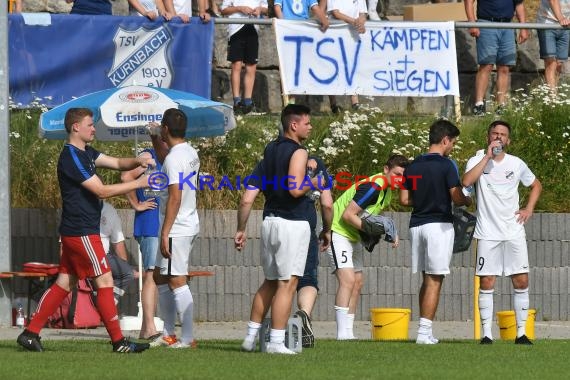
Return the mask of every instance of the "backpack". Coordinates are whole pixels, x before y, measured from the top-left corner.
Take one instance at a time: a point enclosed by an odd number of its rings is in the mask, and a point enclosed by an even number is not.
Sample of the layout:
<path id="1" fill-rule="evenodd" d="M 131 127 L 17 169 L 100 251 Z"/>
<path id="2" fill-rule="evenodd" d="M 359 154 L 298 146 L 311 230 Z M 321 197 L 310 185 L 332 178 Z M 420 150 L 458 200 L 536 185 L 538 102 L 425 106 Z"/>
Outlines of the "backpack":
<path id="1" fill-rule="evenodd" d="M 101 318 L 95 306 L 95 296 L 91 284 L 86 280 L 79 280 L 76 287 L 64 299 L 54 314 L 48 318 L 47 327 L 54 328 L 70 329 L 91 328 L 95 328 L 101 326 Z"/>

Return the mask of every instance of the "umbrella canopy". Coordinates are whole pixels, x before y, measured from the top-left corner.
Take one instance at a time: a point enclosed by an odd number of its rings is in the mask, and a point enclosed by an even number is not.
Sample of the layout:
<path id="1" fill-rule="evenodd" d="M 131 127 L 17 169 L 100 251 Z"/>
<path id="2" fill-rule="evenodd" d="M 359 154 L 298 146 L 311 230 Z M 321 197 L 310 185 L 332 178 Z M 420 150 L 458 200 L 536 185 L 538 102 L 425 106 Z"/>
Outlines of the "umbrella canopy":
<path id="1" fill-rule="evenodd" d="M 190 93 L 164 88 L 140 86 L 126 86 L 118 88 L 113 88 L 89 94 L 67 102 L 46 112 L 42 113 L 39 124 L 39 131 L 40 137 L 51 139 L 63 139 L 67 138 L 64 122 L 66 112 L 71 108 L 88 108 L 93 111 L 97 139 L 104 141 L 150 140 L 144 126 L 151 122 L 160 122 L 165 109 L 176 108 L 184 112 L 188 120 L 186 131 L 186 138 L 219 136 L 235 127 L 235 120 L 232 107 L 223 103 L 215 102 Z"/>

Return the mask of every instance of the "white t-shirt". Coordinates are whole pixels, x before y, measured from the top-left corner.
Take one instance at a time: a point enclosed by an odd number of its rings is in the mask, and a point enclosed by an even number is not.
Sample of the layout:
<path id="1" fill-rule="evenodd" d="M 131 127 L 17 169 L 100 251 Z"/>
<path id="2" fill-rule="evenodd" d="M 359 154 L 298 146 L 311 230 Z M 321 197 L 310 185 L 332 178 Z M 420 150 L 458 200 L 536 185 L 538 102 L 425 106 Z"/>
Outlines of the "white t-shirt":
<path id="1" fill-rule="evenodd" d="M 537 12 L 537 23 L 559 23 L 553 11 L 549 0 L 541 0 L 540 6 Z M 559 3 L 562 15 L 566 17 L 570 17 L 570 0 L 560 0 Z"/>
<path id="2" fill-rule="evenodd" d="M 192 16 L 192 0 L 173 0 L 173 4 L 176 14 L 184 14 L 190 16 Z"/>
<path id="3" fill-rule="evenodd" d="M 519 195 L 518 190 L 519 182 L 528 187 L 533 183 L 536 177 L 524 162 L 516 156 L 505 154 L 504 158 L 499 163 L 493 160 L 489 161 L 476 183 L 477 211 L 477 222 L 474 237 L 478 239 L 502 241 L 525 237 L 524 226 L 518 222 L 516 213 L 519 209 Z M 475 156 L 469 159 L 465 170 L 468 171 L 478 164 L 484 157 L 484 151 L 480 149 Z"/>
<path id="4" fill-rule="evenodd" d="M 106 202 L 103 202 L 103 207 L 101 212 L 100 231 L 100 235 L 103 246 L 106 253 L 109 253 L 111 243 L 115 244 L 125 240 L 124 235 L 122 230 L 122 226 L 120 218 L 115 208 L 110 204 Z"/>
<path id="5" fill-rule="evenodd" d="M 367 8 L 365 0 L 327 0 L 327 11 L 332 18 L 330 14 L 333 10 L 337 10 L 349 17 L 354 18 L 358 18 L 360 13 L 367 13 Z"/>
<path id="6" fill-rule="evenodd" d="M 268 8 L 268 4 L 267 0 L 224 0 L 221 9 L 224 9 L 231 6 L 237 7 L 240 6 L 245 6 L 249 7 L 253 9 L 259 7 Z M 228 24 L 228 39 L 242 28 L 245 24 Z M 249 18 L 249 15 L 239 12 L 237 12 L 226 17 L 230 18 Z M 260 30 L 258 25 L 254 25 L 256 30 Z"/>
<path id="7" fill-rule="evenodd" d="M 186 237 L 198 234 L 199 230 L 199 223 L 198 214 L 196 208 L 196 193 L 200 163 L 198 155 L 195 149 L 187 143 L 180 143 L 171 148 L 163 163 L 161 171 L 168 176 L 169 185 L 178 184 L 182 191 L 182 197 L 179 210 L 169 234 L 170 237 Z M 168 198 L 168 189 L 160 192 L 160 214 L 159 218 L 161 231 L 165 215 Z"/>

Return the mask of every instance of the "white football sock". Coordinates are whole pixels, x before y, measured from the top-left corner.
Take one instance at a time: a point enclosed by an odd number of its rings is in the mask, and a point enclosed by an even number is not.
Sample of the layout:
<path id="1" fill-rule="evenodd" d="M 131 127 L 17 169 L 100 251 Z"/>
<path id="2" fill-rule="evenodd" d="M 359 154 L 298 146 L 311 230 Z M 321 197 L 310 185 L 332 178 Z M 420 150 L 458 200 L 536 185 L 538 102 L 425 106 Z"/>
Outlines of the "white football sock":
<path id="1" fill-rule="evenodd" d="M 248 330 L 247 335 L 245 339 L 247 339 L 253 341 L 257 335 L 262 325 L 262 324 L 256 322 L 250 321 L 248 323 Z"/>
<path id="2" fill-rule="evenodd" d="M 160 314 L 164 322 L 163 336 L 175 335 L 176 307 L 174 295 L 167 284 L 157 285 L 159 296 L 159 300 Z"/>
<path id="3" fill-rule="evenodd" d="M 271 343 L 280 344 L 284 344 L 285 340 L 285 334 L 286 330 L 285 329 L 281 330 L 271 328 L 270 333 L 270 341 Z"/>
<path id="4" fill-rule="evenodd" d="M 418 336 L 420 335 L 428 337 L 432 336 L 432 321 L 426 318 L 420 318 L 419 322 L 418 331 Z"/>
<path id="5" fill-rule="evenodd" d="M 349 307 L 341 307 L 335 305 L 334 307 L 336 316 L 337 330 L 337 340 L 344 339 L 349 338 L 346 335 L 348 320 L 347 322 L 347 318 Z"/>
<path id="6" fill-rule="evenodd" d="M 346 333 L 347 337 L 352 338 L 354 338 L 354 326 L 355 314 L 347 314 L 346 316 L 347 326 Z"/>
<path id="7" fill-rule="evenodd" d="M 528 317 L 529 301 L 529 295 L 528 288 L 524 289 L 514 289 L 514 294 L 513 301 L 516 321 L 517 329 L 517 337 L 519 337 L 526 334 L 526 322 Z"/>
<path id="8" fill-rule="evenodd" d="M 478 298 L 479 310 L 481 321 L 482 328 L 483 332 L 483 337 L 487 337 L 493 340 L 492 331 L 492 322 L 494 305 L 493 298 L 494 289 L 486 290 L 480 289 Z"/>
<path id="9" fill-rule="evenodd" d="M 191 344 L 193 340 L 193 297 L 188 285 L 183 286 L 173 290 L 174 298 L 176 305 L 176 309 L 182 324 L 182 328 L 180 340 L 183 344 Z"/>

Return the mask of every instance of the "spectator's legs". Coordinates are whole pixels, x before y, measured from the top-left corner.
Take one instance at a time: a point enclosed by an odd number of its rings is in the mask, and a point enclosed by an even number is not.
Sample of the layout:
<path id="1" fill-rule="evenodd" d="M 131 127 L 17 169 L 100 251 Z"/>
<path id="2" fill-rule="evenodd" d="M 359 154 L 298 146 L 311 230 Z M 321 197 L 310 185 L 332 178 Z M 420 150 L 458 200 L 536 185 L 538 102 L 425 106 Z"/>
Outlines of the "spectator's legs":
<path id="1" fill-rule="evenodd" d="M 252 95 L 254 86 L 256 70 L 256 64 L 248 64 L 247 62 L 245 66 L 246 70 L 244 80 L 244 101 L 248 99 L 252 99 Z"/>
<path id="2" fill-rule="evenodd" d="M 558 80 L 559 74 L 561 70 L 562 64 L 554 57 L 549 57 L 544 59 L 545 71 L 544 76 L 545 74 L 545 81 L 552 91 L 556 91 Z"/>
<path id="3" fill-rule="evenodd" d="M 144 271 L 143 286 L 141 295 L 143 318 L 139 338 L 148 338 L 157 334 L 156 327 L 154 323 L 154 318 L 156 314 L 158 291 L 153 278 L 153 271 Z"/>
<path id="4" fill-rule="evenodd" d="M 492 64 L 486 64 L 484 65 L 480 65 L 478 71 L 476 75 L 475 88 L 475 105 L 483 104 L 485 100 L 485 95 L 487 90 L 490 74 L 492 70 L 493 66 Z"/>
<path id="5" fill-rule="evenodd" d="M 241 98 L 240 94 L 241 74 L 243 63 L 242 61 L 236 61 L 231 63 L 231 81 L 232 93 L 234 101 L 234 106 L 240 102 Z"/>
<path id="6" fill-rule="evenodd" d="M 496 85 L 497 89 L 496 97 L 496 101 L 498 105 L 505 105 L 507 100 L 507 96 L 510 76 L 509 75 L 509 66 L 501 65 L 497 65 L 497 81 Z"/>

